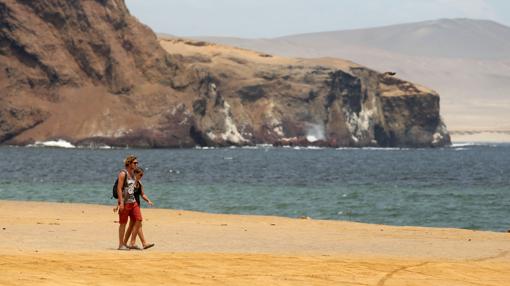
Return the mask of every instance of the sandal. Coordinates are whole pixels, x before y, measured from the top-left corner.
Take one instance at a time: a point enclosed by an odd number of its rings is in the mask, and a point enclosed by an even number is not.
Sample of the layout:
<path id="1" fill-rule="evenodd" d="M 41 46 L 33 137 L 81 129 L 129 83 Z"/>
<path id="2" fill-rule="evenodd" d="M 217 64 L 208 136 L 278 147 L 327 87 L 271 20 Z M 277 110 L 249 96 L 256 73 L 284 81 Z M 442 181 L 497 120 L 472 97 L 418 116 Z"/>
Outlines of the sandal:
<path id="1" fill-rule="evenodd" d="M 153 243 L 149 243 L 151 244 L 147 244 L 143 246 L 143 249 L 148 249 L 156 245 Z"/>
<path id="2" fill-rule="evenodd" d="M 130 249 L 141 250 L 140 247 L 139 247 L 136 245 L 132 245 L 127 247 Z"/>

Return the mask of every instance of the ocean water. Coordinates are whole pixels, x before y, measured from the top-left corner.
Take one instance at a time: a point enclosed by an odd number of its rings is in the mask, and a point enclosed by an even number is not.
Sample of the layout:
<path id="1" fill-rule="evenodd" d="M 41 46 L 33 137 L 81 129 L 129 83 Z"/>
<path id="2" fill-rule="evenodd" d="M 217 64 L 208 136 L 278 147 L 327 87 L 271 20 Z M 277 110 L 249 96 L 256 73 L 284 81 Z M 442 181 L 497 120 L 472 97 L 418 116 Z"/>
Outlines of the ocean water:
<path id="1" fill-rule="evenodd" d="M 450 227 L 480 230 L 505 231 L 510 228 L 510 144 L 481 145 L 461 144 L 449 148 L 431 149 L 320 149 L 259 147 L 253 148 L 199 149 L 176 150 L 160 149 L 98 149 L 30 147 L 0 147 L 0 199 L 104 204 L 113 205 L 117 202 L 111 198 L 111 189 L 116 175 L 122 167 L 122 159 L 129 154 L 135 154 L 146 171 L 143 181 L 147 192 L 157 207 L 219 213 L 270 215 L 293 217 L 307 216 L 316 219 L 341 220 L 394 225 Z"/>

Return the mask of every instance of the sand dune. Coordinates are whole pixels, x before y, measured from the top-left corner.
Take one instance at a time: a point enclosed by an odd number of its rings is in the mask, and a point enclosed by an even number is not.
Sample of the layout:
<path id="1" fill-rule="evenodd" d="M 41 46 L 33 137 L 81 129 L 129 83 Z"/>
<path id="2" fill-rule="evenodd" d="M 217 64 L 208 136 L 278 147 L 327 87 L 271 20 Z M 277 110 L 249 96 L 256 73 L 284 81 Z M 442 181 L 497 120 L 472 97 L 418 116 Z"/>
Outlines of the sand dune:
<path id="1" fill-rule="evenodd" d="M 153 249 L 142 251 L 116 251 L 116 218 L 111 207 L 91 205 L 0 201 L 2 212 L 0 216 L 0 263 L 2 267 L 0 285 L 163 285 L 188 285 L 192 284 L 211 285 L 507 285 L 510 278 L 510 235 L 503 233 L 483 232 L 467 230 L 386 226 L 334 221 L 327 221 L 260 216 L 248 216 L 209 214 L 175 210 L 143 209 L 145 219 L 144 228 L 147 237 L 157 245 Z"/>

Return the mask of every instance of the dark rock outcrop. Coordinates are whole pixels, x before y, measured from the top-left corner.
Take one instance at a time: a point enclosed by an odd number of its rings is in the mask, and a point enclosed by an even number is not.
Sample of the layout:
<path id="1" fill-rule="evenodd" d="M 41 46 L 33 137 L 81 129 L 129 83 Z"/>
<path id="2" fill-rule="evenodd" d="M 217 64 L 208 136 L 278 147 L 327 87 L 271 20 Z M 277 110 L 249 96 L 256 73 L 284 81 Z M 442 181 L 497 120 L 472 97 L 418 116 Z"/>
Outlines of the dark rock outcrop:
<path id="1" fill-rule="evenodd" d="M 255 144 L 341 146 L 441 146 L 449 144 L 449 135 L 439 115 L 439 95 L 433 91 L 345 61 L 329 59 L 309 60 L 288 59 L 201 42 L 176 39 L 157 40 L 152 31 L 131 16 L 123 0 L 70 1 L 62 0 L 0 0 L 0 144 L 24 144 L 35 141 L 64 138 L 80 145 L 108 144 L 113 146 L 174 147 L 247 145 Z"/>
<path id="2" fill-rule="evenodd" d="M 33 128 L 44 121 L 49 115 L 39 109 L 35 108 L 22 108 L 14 107 L 9 105 L 4 102 L 0 101 L 1 106 L 0 109 L 0 142 L 4 142 L 9 140 L 21 133 L 29 129 Z"/>

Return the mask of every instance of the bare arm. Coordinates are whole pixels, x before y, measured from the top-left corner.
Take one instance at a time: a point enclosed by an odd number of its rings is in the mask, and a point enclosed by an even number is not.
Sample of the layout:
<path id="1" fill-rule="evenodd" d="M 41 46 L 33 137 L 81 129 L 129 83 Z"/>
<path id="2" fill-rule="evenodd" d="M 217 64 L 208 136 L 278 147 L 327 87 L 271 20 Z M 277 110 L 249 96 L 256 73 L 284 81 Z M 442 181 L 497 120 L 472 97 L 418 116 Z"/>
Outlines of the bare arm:
<path id="1" fill-rule="evenodd" d="M 152 201 L 150 200 L 146 194 L 145 194 L 143 185 L 140 182 L 141 190 L 141 195 L 144 200 L 151 206 L 153 205 Z"/>
<path id="2" fill-rule="evenodd" d="M 118 176 L 117 192 L 118 198 L 119 211 L 123 210 L 124 206 L 123 189 L 124 183 L 126 179 L 126 173 L 123 171 L 121 171 Z"/>

